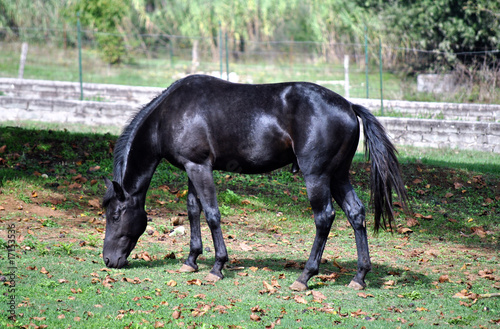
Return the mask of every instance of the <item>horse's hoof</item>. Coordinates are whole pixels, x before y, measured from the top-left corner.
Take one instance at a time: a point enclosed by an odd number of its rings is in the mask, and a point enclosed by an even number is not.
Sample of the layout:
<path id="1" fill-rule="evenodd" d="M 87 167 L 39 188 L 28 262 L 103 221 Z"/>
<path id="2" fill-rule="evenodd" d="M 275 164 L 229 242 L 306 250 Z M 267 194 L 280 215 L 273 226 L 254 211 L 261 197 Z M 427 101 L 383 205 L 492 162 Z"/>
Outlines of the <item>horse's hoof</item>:
<path id="1" fill-rule="evenodd" d="M 214 274 L 210 273 L 205 277 L 205 281 L 212 282 L 214 283 L 222 279 L 222 278 Z"/>
<path id="2" fill-rule="evenodd" d="M 290 287 L 291 290 L 296 291 L 300 291 L 298 292 L 304 291 L 308 289 L 307 285 L 304 284 L 298 281 L 295 281 Z"/>
<path id="3" fill-rule="evenodd" d="M 197 270 L 189 265 L 185 264 L 183 264 L 179 271 L 179 272 L 184 273 L 192 272 L 196 272 Z"/>
<path id="4" fill-rule="evenodd" d="M 366 287 L 357 282 L 353 280 L 352 280 L 348 286 L 348 287 L 353 289 L 356 290 L 362 290 Z"/>

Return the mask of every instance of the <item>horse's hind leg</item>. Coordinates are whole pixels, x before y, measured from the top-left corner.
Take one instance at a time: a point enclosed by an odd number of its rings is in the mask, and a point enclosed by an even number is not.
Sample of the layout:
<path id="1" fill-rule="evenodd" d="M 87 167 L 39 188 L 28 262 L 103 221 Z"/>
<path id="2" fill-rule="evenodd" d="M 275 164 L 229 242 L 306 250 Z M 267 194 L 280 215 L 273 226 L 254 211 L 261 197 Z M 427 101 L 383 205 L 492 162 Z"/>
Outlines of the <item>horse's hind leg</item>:
<path id="1" fill-rule="evenodd" d="M 321 259 L 325 246 L 335 215 L 334 209 L 332 203 L 332 197 L 330 191 L 330 179 L 325 176 L 307 175 L 305 178 L 308 195 L 314 215 L 316 230 L 316 234 L 309 258 L 302 273 L 299 277 L 290 287 L 293 290 L 302 291 L 307 289 L 307 283 L 311 277 L 319 273 L 319 267 Z"/>
<path id="2" fill-rule="evenodd" d="M 365 209 L 350 183 L 344 179 L 342 182 L 333 182 L 332 188 L 332 195 L 336 201 L 345 213 L 354 231 L 358 258 L 358 264 L 357 273 L 348 286 L 358 291 L 366 287 L 365 278 L 366 274 L 371 270 L 371 265 L 367 237 L 365 215 Z"/>
<path id="3" fill-rule="evenodd" d="M 201 204 L 193 184 L 189 178 L 188 186 L 187 205 L 188 217 L 190 224 L 190 252 L 188 257 L 186 261 L 183 265 L 180 270 L 182 272 L 193 272 L 198 270 L 198 266 L 196 263 L 197 258 L 203 251 L 201 235 L 200 222 Z"/>
<path id="4" fill-rule="evenodd" d="M 217 202 L 215 185 L 213 181 L 212 171 L 210 167 L 208 166 L 193 163 L 189 163 L 184 166 L 191 182 L 194 187 L 201 203 L 209 227 L 211 231 L 215 252 L 215 262 L 213 267 L 206 279 L 210 281 L 216 281 L 223 278 L 222 269 L 228 259 L 227 249 L 224 242 L 220 224 L 221 215 L 220 214 Z"/>

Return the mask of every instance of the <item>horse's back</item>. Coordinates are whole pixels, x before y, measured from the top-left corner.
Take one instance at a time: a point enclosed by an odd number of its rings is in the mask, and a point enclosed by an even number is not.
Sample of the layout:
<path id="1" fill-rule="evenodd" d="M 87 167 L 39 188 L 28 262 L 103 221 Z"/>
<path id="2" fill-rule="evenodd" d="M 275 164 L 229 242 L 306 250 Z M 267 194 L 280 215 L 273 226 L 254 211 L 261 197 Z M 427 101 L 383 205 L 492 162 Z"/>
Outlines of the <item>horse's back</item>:
<path id="1" fill-rule="evenodd" d="M 323 87 L 311 83 L 301 82 L 254 85 L 232 83 L 208 76 L 189 76 L 180 82 L 175 91 L 169 97 L 163 110 L 168 112 L 167 119 L 172 130 L 173 152 L 178 156 L 197 162 L 210 161 L 215 169 L 246 172 L 263 172 L 273 170 L 295 161 L 312 157 L 318 158 L 317 152 L 330 157 L 343 148 L 345 143 L 357 143 L 359 132 L 358 122 L 349 102 L 337 94 Z M 329 161 L 323 156 L 325 162 Z"/>

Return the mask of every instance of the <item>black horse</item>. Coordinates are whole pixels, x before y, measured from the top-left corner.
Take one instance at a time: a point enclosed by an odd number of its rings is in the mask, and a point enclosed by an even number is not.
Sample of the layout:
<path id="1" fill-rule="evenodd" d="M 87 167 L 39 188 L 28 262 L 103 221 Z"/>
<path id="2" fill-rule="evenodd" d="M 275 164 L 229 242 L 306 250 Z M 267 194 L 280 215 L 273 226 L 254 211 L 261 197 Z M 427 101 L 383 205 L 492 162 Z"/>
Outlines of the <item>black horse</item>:
<path id="1" fill-rule="evenodd" d="M 371 178 L 372 200 L 375 210 L 375 230 L 390 224 L 393 218 L 392 190 L 394 189 L 405 210 L 407 205 L 407 194 L 401 177 L 395 149 L 378 120 L 365 108 L 351 103 L 332 91 L 312 83 L 298 82 L 256 85 L 235 84 L 207 76 L 193 75 L 176 82 L 142 109 L 125 129 L 116 144 L 114 155 L 114 181 L 106 180 L 107 190 L 103 202 L 106 212 L 106 230 L 103 251 L 103 259 L 107 267 L 120 268 L 127 264 L 127 259 L 147 225 L 145 201 L 151 178 L 161 159 L 165 159 L 175 166 L 186 171 L 189 179 L 188 184 L 187 206 L 191 237 L 189 255 L 180 271 L 197 271 L 196 259 L 203 251 L 200 227 L 200 213 L 203 209 L 212 236 L 215 250 L 215 264 L 205 280 L 216 281 L 223 278 L 222 269 L 228 260 L 228 256 L 220 225 L 221 216 L 218 207 L 212 171 L 217 170 L 245 173 L 265 173 L 290 164 L 302 171 L 315 220 L 316 235 L 310 256 L 301 275 L 290 288 L 305 291 L 309 279 L 318 273 L 320 261 L 335 214 L 332 197 L 344 211 L 355 233 L 358 257 L 358 270 L 350 285 L 353 289 L 364 289 L 366 273 L 371 269 L 366 231 L 365 210 L 349 181 L 349 169 L 359 141 L 360 130 L 358 116 L 363 120 L 366 149 L 371 159 Z"/>

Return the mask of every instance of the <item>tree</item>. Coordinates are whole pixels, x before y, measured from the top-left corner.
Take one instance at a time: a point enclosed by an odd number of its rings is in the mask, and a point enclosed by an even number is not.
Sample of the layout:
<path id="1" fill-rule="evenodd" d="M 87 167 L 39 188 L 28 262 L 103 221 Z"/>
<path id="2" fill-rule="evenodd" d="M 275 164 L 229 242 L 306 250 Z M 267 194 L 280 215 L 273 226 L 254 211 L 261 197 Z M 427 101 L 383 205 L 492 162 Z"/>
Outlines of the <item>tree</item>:
<path id="1" fill-rule="evenodd" d="M 68 15 L 72 21 L 75 21 L 77 13 L 80 13 L 80 17 L 82 24 L 88 27 L 93 28 L 97 31 L 97 39 L 103 59 L 110 64 L 120 64 L 126 57 L 126 50 L 123 36 L 120 34 L 119 29 L 122 19 L 130 14 L 130 0 L 72 0 L 67 11 Z"/>

